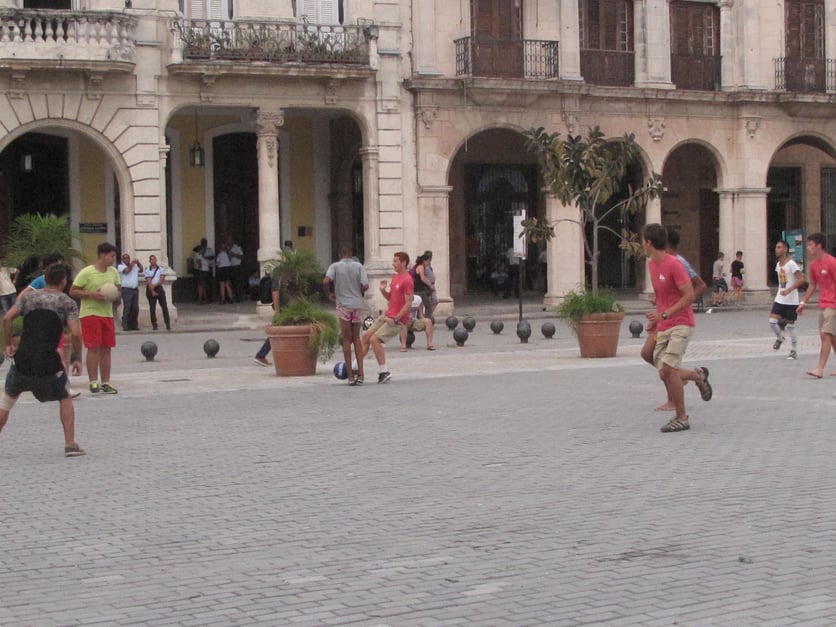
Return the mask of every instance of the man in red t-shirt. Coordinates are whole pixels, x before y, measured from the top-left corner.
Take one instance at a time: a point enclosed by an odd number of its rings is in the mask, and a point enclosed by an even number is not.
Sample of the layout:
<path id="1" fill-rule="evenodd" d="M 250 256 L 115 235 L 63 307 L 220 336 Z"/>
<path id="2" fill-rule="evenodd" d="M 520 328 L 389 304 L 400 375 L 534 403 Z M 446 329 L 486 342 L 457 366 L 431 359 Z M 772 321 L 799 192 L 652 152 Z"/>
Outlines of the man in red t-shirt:
<path id="1" fill-rule="evenodd" d="M 797 314 L 802 314 L 806 304 L 815 291 L 818 285 L 819 289 L 819 307 L 820 353 L 817 367 L 806 374 L 821 380 L 831 349 L 836 351 L 836 258 L 827 253 L 825 247 L 825 237 L 823 233 L 814 233 L 807 236 L 806 247 L 811 259 L 810 268 L 808 275 L 809 285 L 806 293 L 797 307 Z"/>
<path id="2" fill-rule="evenodd" d="M 694 289 L 689 274 L 680 260 L 666 252 L 667 230 L 659 223 L 646 224 L 642 230 L 642 238 L 644 249 L 649 259 L 648 271 L 655 293 L 656 311 L 647 312 L 648 332 L 656 330 L 657 336 L 653 359 L 669 396 L 675 407 L 676 415 L 660 429 L 664 433 L 684 431 L 690 429 L 689 418 L 685 411 L 683 381 L 694 380 L 704 401 L 711 400 L 712 389 L 708 381 L 708 370 L 703 367 L 693 370 L 682 370 L 680 366 L 695 325 L 692 304 L 694 300 Z"/>
<path id="3" fill-rule="evenodd" d="M 362 338 L 363 356 L 365 356 L 371 346 L 378 363 L 378 384 L 387 383 L 392 376 L 385 362 L 385 351 L 383 342 L 392 337 L 399 337 L 402 329 L 406 328 L 409 323 L 410 311 L 414 290 L 413 280 L 408 272 L 410 258 L 406 252 L 395 252 L 393 259 L 393 266 L 395 273 L 389 284 L 386 280 L 380 281 L 379 288 L 382 295 L 388 301 L 389 305 L 385 313 L 377 318 L 372 325 L 364 334 Z"/>

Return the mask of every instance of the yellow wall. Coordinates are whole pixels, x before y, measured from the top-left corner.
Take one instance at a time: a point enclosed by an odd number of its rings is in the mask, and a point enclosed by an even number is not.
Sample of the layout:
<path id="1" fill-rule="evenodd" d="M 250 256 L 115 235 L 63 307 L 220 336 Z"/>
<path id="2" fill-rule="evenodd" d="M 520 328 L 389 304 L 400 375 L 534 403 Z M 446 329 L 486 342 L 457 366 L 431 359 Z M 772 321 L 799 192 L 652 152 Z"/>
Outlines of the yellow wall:
<path id="1" fill-rule="evenodd" d="M 313 121 L 309 119 L 292 119 L 286 121 L 284 128 L 289 134 L 290 156 L 288 165 L 290 178 L 290 207 L 282 209 L 291 211 L 290 232 L 284 234 L 284 239 L 291 239 L 297 250 L 315 251 L 317 229 L 313 227 L 313 236 L 299 237 L 297 233 L 300 226 L 315 227 L 314 188 L 316 182 L 312 175 L 314 171 L 314 154 Z"/>
<path id="2" fill-rule="evenodd" d="M 78 152 L 79 163 L 83 166 L 79 170 L 79 196 L 81 200 L 80 215 L 80 222 L 106 222 L 106 192 L 107 188 L 105 179 L 106 165 L 104 152 L 93 142 L 79 133 Z M 107 240 L 107 234 L 81 234 L 81 251 L 86 263 L 93 263 L 97 257 L 96 249 L 99 244 Z"/>

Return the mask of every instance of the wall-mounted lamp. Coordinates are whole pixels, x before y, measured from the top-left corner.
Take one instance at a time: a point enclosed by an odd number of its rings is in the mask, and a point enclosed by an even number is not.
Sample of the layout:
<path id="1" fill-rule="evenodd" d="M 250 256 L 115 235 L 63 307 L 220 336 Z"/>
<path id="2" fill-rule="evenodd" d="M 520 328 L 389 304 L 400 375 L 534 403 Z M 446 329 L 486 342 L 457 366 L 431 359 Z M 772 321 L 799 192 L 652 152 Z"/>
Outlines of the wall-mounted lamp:
<path id="1" fill-rule="evenodd" d="M 24 154 L 21 159 L 21 170 L 28 173 L 33 171 L 33 156 L 30 154 Z"/>
<path id="2" fill-rule="evenodd" d="M 201 167 L 205 166 L 205 152 L 198 140 L 198 134 L 197 111 L 195 106 L 194 111 L 194 143 L 190 151 L 190 165 L 193 167 Z"/>

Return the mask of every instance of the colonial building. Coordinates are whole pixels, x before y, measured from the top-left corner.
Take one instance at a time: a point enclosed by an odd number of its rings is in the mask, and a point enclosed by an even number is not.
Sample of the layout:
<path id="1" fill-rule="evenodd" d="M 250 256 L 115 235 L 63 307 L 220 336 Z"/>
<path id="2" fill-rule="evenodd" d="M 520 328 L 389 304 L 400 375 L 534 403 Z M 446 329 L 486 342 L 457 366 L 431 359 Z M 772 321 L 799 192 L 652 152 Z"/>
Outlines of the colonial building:
<path id="1" fill-rule="evenodd" d="M 526 149 L 524 131 L 535 126 L 576 135 L 597 124 L 609 137 L 634 132 L 643 151 L 631 177 L 661 172 L 668 191 L 639 216 L 618 216 L 613 225 L 635 228 L 650 220 L 681 230 L 681 251 L 708 280 L 716 252 L 744 251 L 748 291 L 765 294 L 771 280 L 771 246 L 785 231 L 825 231 L 836 246 L 836 119 L 836 0 L 719 0 L 273 0 L 23 0 L 23 6 L 0 0 L 0 233 L 17 214 L 32 211 L 68 212 L 82 233 L 82 248 L 89 256 L 103 238 L 142 258 L 154 253 L 183 276 L 189 251 L 204 236 L 211 242 L 228 235 L 242 243 L 250 271 L 276 254 L 285 239 L 329 262 L 341 244 L 351 244 L 375 278 L 389 273 L 392 252 L 433 250 L 441 300 L 486 287 L 491 269 L 513 243 L 511 220 L 521 211 L 555 220 L 576 217 L 544 191 L 536 162 Z M 562 221 L 548 250 L 547 303 L 585 280 L 581 236 L 574 223 Z M 644 287 L 642 263 L 624 257 L 611 240 L 602 259 L 602 284 Z M 528 263 L 534 271 L 538 250 L 530 249 Z"/>

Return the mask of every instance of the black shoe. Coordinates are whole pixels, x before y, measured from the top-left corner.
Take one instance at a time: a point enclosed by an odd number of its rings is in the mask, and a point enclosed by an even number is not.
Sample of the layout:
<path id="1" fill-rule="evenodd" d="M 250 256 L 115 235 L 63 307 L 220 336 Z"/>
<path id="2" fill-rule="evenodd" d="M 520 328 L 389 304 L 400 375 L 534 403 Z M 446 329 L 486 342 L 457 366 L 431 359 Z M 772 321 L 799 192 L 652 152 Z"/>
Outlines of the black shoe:
<path id="1" fill-rule="evenodd" d="M 391 380 L 392 376 L 390 372 L 386 371 L 388 372 L 379 373 L 378 380 L 378 384 L 383 384 L 387 383 Z"/>

